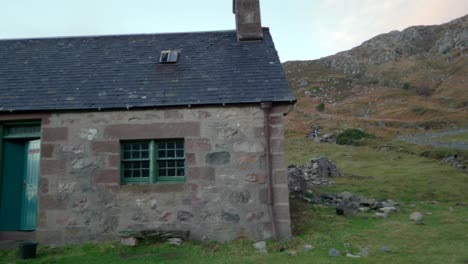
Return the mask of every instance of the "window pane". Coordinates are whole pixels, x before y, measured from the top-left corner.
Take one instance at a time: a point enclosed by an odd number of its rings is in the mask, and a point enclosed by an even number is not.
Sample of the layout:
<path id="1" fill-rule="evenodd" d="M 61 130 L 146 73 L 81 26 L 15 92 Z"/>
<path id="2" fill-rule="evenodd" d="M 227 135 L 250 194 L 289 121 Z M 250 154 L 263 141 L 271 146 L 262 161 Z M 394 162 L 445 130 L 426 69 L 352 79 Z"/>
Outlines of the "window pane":
<path id="1" fill-rule="evenodd" d="M 182 160 L 178 160 L 177 163 L 177 167 L 179 168 L 183 168 L 184 166 L 184 161 Z"/>
<path id="2" fill-rule="evenodd" d="M 144 150 L 149 150 L 149 144 L 147 143 L 142 143 L 141 145 L 141 149 Z"/>
<path id="3" fill-rule="evenodd" d="M 148 169 L 144 169 L 142 172 L 142 177 L 149 177 L 149 170 Z"/>
<path id="4" fill-rule="evenodd" d="M 184 169 L 177 169 L 177 176 L 184 176 Z"/>
<path id="5" fill-rule="evenodd" d="M 166 176 L 175 176 L 175 169 L 168 169 L 168 175 Z"/>
<path id="6" fill-rule="evenodd" d="M 158 153 L 158 157 L 161 158 L 165 158 L 166 156 L 165 150 L 159 150 Z"/>
<path id="7" fill-rule="evenodd" d="M 179 157 L 184 157 L 184 151 L 182 149 L 178 149 L 177 151 L 176 149 L 176 156 Z"/>
<path id="8" fill-rule="evenodd" d="M 163 169 L 167 167 L 167 162 L 165 161 L 158 161 L 158 167 L 161 169 Z"/>
<path id="9" fill-rule="evenodd" d="M 124 159 L 130 159 L 131 157 L 131 152 L 125 151 L 124 154 Z"/>
<path id="10" fill-rule="evenodd" d="M 168 150 L 167 153 L 167 158 L 171 158 L 174 157 L 174 152 L 175 154 L 174 150 Z"/>
<path id="11" fill-rule="evenodd" d="M 175 168 L 175 161 L 173 160 L 169 160 L 171 161 L 167 161 L 167 167 L 173 168 L 174 166 Z"/>
<path id="12" fill-rule="evenodd" d="M 133 151 L 132 154 L 132 159 L 136 159 L 140 158 L 140 152 Z"/>
<path id="13" fill-rule="evenodd" d="M 150 162 L 149 161 L 145 161 L 143 162 L 142 163 L 142 168 L 149 169 L 150 167 Z"/>
<path id="14" fill-rule="evenodd" d="M 184 148 L 183 141 L 177 141 L 176 146 L 176 148 L 181 149 L 183 149 Z"/>
<path id="15" fill-rule="evenodd" d="M 174 142 L 168 142 L 167 145 L 168 150 L 169 149 L 173 149 L 175 146 Z"/>
<path id="16" fill-rule="evenodd" d="M 129 170 L 124 170 L 124 178 L 130 178 L 131 176 L 131 171 Z"/>
<path id="17" fill-rule="evenodd" d="M 159 169 L 158 171 L 158 175 L 161 176 L 166 176 L 166 170 L 164 169 Z"/>
<path id="18" fill-rule="evenodd" d="M 141 175 L 141 171 L 139 170 L 134 170 L 133 173 L 133 177 L 140 177 Z"/>

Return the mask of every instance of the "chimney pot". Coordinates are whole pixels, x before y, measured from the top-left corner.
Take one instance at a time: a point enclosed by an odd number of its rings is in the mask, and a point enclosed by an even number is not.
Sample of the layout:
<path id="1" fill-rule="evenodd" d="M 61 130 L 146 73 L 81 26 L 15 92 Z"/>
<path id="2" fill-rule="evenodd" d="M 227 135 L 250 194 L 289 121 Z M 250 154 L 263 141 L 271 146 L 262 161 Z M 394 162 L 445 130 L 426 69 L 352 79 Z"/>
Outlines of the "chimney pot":
<path id="1" fill-rule="evenodd" d="M 233 0 L 233 6 L 236 19 L 236 23 L 237 35 L 239 41 L 259 40 L 263 40 L 263 33 L 261 24 L 260 5 L 259 0 Z"/>

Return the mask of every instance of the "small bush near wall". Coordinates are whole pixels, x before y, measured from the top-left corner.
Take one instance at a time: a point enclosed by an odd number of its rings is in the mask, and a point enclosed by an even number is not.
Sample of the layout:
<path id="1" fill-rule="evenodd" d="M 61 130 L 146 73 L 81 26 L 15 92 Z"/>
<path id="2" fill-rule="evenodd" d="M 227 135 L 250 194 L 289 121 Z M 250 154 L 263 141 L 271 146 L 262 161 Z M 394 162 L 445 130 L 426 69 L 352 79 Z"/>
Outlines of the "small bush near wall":
<path id="1" fill-rule="evenodd" d="M 337 135 L 336 142 L 339 145 L 352 145 L 356 146 L 363 145 L 362 139 L 371 137 L 373 136 L 359 129 L 346 129 L 345 131 Z"/>

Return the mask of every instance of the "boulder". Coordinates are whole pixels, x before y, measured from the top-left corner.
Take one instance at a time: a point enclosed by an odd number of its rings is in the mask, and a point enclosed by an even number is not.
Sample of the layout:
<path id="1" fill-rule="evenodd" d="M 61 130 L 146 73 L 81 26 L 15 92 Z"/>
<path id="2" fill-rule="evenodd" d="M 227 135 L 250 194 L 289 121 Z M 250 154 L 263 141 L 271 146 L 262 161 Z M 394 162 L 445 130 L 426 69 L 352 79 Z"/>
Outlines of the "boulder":
<path id="1" fill-rule="evenodd" d="M 352 216 L 357 214 L 359 210 L 359 206 L 357 203 L 348 201 L 345 200 L 345 201 L 340 202 L 336 207 L 336 213 L 339 215 L 347 215 Z"/>
<path id="2" fill-rule="evenodd" d="M 264 241 L 260 241 L 255 243 L 254 242 L 253 246 L 257 252 L 262 253 L 267 253 L 267 249 L 266 242 Z"/>
<path id="3" fill-rule="evenodd" d="M 419 212 L 413 212 L 414 213 L 411 213 L 409 218 L 411 218 L 409 219 L 415 222 L 421 221 L 423 218 L 423 214 Z"/>
<path id="4" fill-rule="evenodd" d="M 121 244 L 127 246 L 131 246 L 133 247 L 138 245 L 140 240 L 139 238 L 133 237 L 129 237 L 127 238 L 122 238 L 121 240 Z"/>
<path id="5" fill-rule="evenodd" d="M 331 248 L 329 251 L 328 256 L 333 257 L 339 257 L 343 255 L 339 252 L 341 251 L 336 250 L 335 248 Z"/>

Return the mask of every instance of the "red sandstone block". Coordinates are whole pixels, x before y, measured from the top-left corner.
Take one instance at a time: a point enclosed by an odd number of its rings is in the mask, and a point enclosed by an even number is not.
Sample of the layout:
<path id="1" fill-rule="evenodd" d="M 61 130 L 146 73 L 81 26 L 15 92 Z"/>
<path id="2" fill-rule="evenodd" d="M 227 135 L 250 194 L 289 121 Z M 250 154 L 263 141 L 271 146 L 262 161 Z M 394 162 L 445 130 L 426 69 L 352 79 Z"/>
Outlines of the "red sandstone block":
<path id="1" fill-rule="evenodd" d="M 65 160 L 49 160 L 41 159 L 40 165 L 40 169 L 41 175 L 64 175 L 66 171 L 65 168 Z"/>
<path id="2" fill-rule="evenodd" d="M 185 147 L 188 152 L 195 152 L 195 153 L 199 151 L 210 151 L 211 149 L 211 144 L 209 139 L 203 138 L 194 138 L 196 139 L 191 138 L 185 140 L 186 147 Z"/>
<path id="3" fill-rule="evenodd" d="M 186 153 L 186 155 L 185 156 L 187 165 L 196 165 L 196 155 L 193 153 Z"/>
<path id="4" fill-rule="evenodd" d="M 91 147 L 92 147 L 92 151 L 96 153 L 116 153 L 116 154 L 120 152 L 120 146 L 118 141 L 93 141 Z"/>
<path id="5" fill-rule="evenodd" d="M 273 174 L 273 183 L 276 184 L 287 184 L 287 173 L 286 169 L 277 169 L 279 170 L 274 170 L 272 174 Z"/>
<path id="6" fill-rule="evenodd" d="M 110 155 L 112 156 L 108 156 L 108 166 L 112 168 L 120 168 L 120 155 Z"/>
<path id="7" fill-rule="evenodd" d="M 59 197 L 55 195 L 39 195 L 39 206 L 38 204 L 39 211 L 47 209 L 65 209 L 65 204 L 64 200 Z"/>
<path id="8" fill-rule="evenodd" d="M 39 190 L 41 194 L 47 194 L 49 191 L 49 182 L 48 178 L 44 178 L 42 176 L 39 180 Z"/>
<path id="9" fill-rule="evenodd" d="M 270 143 L 271 153 L 284 153 L 285 149 L 284 140 L 280 139 L 273 139 L 269 141 L 271 142 Z"/>
<path id="10" fill-rule="evenodd" d="M 200 135 L 200 124 L 197 122 L 175 122 L 173 123 L 163 123 L 147 124 L 125 125 L 121 124 L 117 125 L 110 125 L 105 128 L 104 133 L 105 137 L 115 139 L 146 139 L 173 138 L 196 137 Z"/>
<path id="11" fill-rule="evenodd" d="M 54 145 L 52 144 L 41 144 L 41 157 L 46 158 L 51 158 L 53 154 L 54 149 Z"/>
<path id="12" fill-rule="evenodd" d="M 274 207 L 276 219 L 278 222 L 278 220 L 281 221 L 281 220 L 288 221 L 290 220 L 290 211 L 289 206 L 279 206 L 275 205 Z"/>
<path id="13" fill-rule="evenodd" d="M 282 116 L 270 116 L 270 125 L 281 125 L 283 123 L 282 120 L 283 119 Z"/>
<path id="14" fill-rule="evenodd" d="M 245 176 L 244 179 L 249 182 L 258 183 L 262 184 L 266 182 L 267 177 L 265 173 L 266 172 L 257 172 L 255 173 L 250 173 Z"/>
<path id="15" fill-rule="evenodd" d="M 286 164 L 285 155 L 284 153 L 279 153 L 275 154 L 271 154 L 271 160 L 272 168 L 275 169 L 284 169 L 286 168 Z"/>
<path id="16" fill-rule="evenodd" d="M 270 130 L 271 138 L 283 138 L 284 136 L 284 128 L 282 127 L 272 127 Z"/>
<path id="17" fill-rule="evenodd" d="M 68 137 L 68 128 L 66 127 L 53 127 L 51 128 L 42 128 L 42 140 L 45 141 L 55 141 L 66 140 Z"/>
<path id="18" fill-rule="evenodd" d="M 287 185 L 285 185 L 281 187 L 274 186 L 276 187 L 273 187 L 273 198 L 274 203 L 289 203 L 289 190 Z"/>
<path id="19" fill-rule="evenodd" d="M 102 171 L 98 171 L 95 175 L 95 183 L 113 183 L 120 184 L 120 179 L 119 170 L 100 170 Z"/>
<path id="20" fill-rule="evenodd" d="M 215 179 L 215 173 L 213 168 L 209 167 L 190 167 L 188 170 L 188 175 L 187 177 L 189 181 L 192 180 L 205 180 L 214 181 Z"/>

